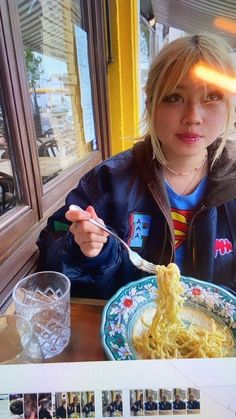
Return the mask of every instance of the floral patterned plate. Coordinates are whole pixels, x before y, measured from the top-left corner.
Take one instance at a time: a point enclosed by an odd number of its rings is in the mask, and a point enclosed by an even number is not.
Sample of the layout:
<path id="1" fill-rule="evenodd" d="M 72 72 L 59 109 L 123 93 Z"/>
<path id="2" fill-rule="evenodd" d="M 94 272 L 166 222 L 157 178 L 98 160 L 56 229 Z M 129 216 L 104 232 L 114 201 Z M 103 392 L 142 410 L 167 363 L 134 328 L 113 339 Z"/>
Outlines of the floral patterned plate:
<path id="1" fill-rule="evenodd" d="M 155 304 L 157 285 L 155 276 L 150 276 L 128 284 L 122 288 L 109 300 L 104 308 L 101 327 L 101 337 L 104 348 L 109 358 L 113 360 L 130 360 L 139 359 L 132 344 L 132 335 L 140 332 L 140 318 L 146 312 L 150 322 L 155 310 L 156 306 Z M 207 322 L 213 317 L 217 323 L 225 325 L 229 327 L 235 340 L 235 349 L 236 347 L 236 297 L 224 289 L 214 284 L 187 277 L 182 276 L 181 279 L 184 289 L 184 297 L 185 299 L 184 308 L 186 312 L 183 320 L 188 323 L 194 319 L 196 323 L 201 324 L 205 322 L 204 327 L 207 327 Z"/>

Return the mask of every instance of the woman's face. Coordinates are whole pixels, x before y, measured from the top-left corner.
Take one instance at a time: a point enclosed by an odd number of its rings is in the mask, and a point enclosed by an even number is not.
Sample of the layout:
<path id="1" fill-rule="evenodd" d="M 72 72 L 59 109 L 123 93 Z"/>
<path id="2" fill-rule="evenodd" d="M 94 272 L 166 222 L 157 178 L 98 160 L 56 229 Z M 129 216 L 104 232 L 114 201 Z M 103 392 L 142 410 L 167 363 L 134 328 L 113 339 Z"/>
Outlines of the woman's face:
<path id="1" fill-rule="evenodd" d="M 225 96 L 223 92 L 216 87 L 208 85 L 206 88 L 201 82 L 198 82 L 189 76 L 185 76 L 175 90 L 166 95 L 156 109 L 156 119 L 155 126 L 157 135 L 162 145 L 163 151 L 166 158 L 181 156 L 189 156 L 200 155 L 204 153 L 206 148 L 215 141 L 217 137 L 221 135 L 224 129 L 227 115 L 227 109 Z"/>

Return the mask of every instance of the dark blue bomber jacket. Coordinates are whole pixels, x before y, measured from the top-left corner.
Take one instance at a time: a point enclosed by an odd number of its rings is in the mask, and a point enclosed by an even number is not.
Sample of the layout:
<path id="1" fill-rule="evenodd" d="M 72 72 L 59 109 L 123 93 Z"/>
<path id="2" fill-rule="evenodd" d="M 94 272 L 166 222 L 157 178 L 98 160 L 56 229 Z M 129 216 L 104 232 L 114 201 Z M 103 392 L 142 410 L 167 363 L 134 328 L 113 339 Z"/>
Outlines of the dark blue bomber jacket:
<path id="1" fill-rule="evenodd" d="M 121 153 L 103 162 L 88 173 L 81 179 L 77 187 L 68 194 L 65 205 L 49 218 L 47 226 L 41 233 L 38 242 L 40 253 L 40 269 L 60 271 L 70 278 L 72 287 L 72 296 L 109 299 L 121 286 L 147 275 L 131 264 L 126 250 L 111 235 L 98 256 L 90 258 L 84 256 L 69 230 L 69 222 L 63 217 L 71 204 L 76 204 L 85 209 L 88 205 L 92 205 L 99 217 L 136 251 L 144 258 L 156 264 L 167 264 L 175 260 L 174 239 L 174 231 L 170 206 L 164 182 L 162 168 L 154 157 L 150 139 L 136 143 L 132 149 Z M 228 141 L 220 158 L 209 173 L 206 191 L 190 222 L 187 240 L 187 251 L 183 274 L 224 286 L 236 292 L 236 142 Z M 214 143 L 209 149 L 209 162 L 213 153 Z"/>

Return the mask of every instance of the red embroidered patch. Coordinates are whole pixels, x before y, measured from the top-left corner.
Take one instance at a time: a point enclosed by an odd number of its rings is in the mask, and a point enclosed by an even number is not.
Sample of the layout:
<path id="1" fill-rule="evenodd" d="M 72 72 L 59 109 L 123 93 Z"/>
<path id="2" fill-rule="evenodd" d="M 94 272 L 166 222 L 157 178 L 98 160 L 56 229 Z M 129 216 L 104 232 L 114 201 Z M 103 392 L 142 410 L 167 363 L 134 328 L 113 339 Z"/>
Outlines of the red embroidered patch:
<path id="1" fill-rule="evenodd" d="M 215 242 L 215 258 L 218 256 L 223 256 L 232 252 L 233 250 L 233 246 L 231 242 L 226 238 L 222 238 L 220 239 L 216 239 Z"/>

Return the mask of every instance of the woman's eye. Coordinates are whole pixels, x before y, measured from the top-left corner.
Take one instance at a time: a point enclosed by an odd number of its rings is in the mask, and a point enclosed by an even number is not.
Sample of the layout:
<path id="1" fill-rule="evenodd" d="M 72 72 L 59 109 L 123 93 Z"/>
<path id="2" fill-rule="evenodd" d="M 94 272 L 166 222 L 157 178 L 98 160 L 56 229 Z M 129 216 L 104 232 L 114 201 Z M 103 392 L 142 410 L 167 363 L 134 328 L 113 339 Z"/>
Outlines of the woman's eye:
<path id="1" fill-rule="evenodd" d="M 166 96 L 164 99 L 165 102 L 174 103 L 178 103 L 183 102 L 183 97 L 181 95 L 177 94 L 173 94 Z"/>
<path id="2" fill-rule="evenodd" d="M 211 92 L 207 94 L 206 98 L 204 100 L 205 103 L 214 102 L 222 100 L 224 96 L 223 93 L 215 91 L 216 92 Z"/>

